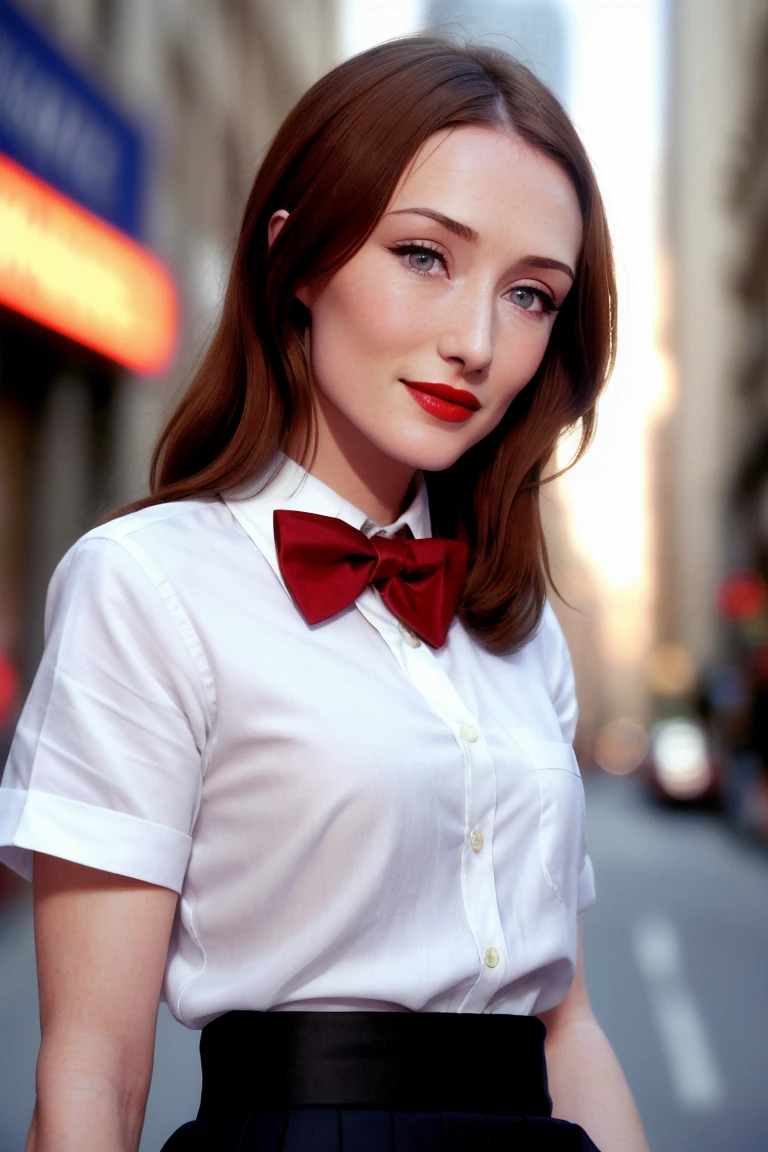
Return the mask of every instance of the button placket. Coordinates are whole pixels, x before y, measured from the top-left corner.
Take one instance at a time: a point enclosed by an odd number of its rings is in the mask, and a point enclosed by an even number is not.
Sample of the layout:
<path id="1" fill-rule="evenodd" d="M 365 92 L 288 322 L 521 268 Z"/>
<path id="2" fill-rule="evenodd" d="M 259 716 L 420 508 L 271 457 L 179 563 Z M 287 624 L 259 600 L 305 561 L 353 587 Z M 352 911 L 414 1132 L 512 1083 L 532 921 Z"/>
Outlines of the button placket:
<path id="1" fill-rule="evenodd" d="M 457 731 L 468 769 L 469 787 L 467 792 L 466 837 L 463 853 L 464 891 L 466 916 L 476 942 L 478 959 L 477 978 L 461 1005 L 460 1011 L 483 1011 L 499 988 L 503 985 L 508 966 L 508 958 L 497 899 L 492 847 L 493 825 L 496 802 L 496 768 L 481 726 L 467 722 L 465 713 L 464 723 L 460 724 Z"/>
<path id="2" fill-rule="evenodd" d="M 357 602 L 357 608 L 384 639 L 407 678 L 429 706 L 454 734 L 463 765 L 465 785 L 465 834 L 461 857 L 457 859 L 466 921 L 475 943 L 478 962 L 476 980 L 459 1007 L 459 1011 L 482 1011 L 501 985 L 508 966 L 506 948 L 496 894 L 496 882 L 493 868 L 492 835 L 496 798 L 496 769 L 481 727 L 474 718 L 428 644 L 410 644 L 403 633 L 404 625 L 395 619 L 373 588 L 367 588 Z M 485 962 L 486 950 L 493 948 L 497 959 L 492 966 Z"/>
<path id="3" fill-rule="evenodd" d="M 416 634 L 406 625 L 402 621 L 398 621 L 398 630 L 405 641 L 411 648 L 419 648 L 422 642 Z"/>

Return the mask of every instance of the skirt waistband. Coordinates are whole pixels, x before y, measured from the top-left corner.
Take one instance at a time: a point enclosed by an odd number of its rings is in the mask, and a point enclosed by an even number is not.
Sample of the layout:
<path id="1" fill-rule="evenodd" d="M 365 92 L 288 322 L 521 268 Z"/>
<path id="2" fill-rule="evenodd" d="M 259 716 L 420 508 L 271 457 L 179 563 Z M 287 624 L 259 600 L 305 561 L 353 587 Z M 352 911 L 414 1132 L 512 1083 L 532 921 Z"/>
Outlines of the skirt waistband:
<path id="1" fill-rule="evenodd" d="M 501 1115 L 552 1116 L 544 1053 L 545 1026 L 535 1017 L 483 1014 L 372 1012 L 275 1012 L 231 1011 L 202 1028 L 200 1047 L 203 1080 L 199 1119 L 229 1114 L 307 1107 L 383 1108 L 398 1111 L 433 1110 Z"/>

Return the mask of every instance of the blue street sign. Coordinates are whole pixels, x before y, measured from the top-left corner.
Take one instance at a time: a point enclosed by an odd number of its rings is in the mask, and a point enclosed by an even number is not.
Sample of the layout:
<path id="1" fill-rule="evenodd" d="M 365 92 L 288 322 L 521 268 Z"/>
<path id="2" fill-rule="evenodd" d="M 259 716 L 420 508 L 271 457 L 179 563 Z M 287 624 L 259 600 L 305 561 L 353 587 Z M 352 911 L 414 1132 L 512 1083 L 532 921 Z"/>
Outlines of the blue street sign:
<path id="1" fill-rule="evenodd" d="M 134 236 L 140 232 L 144 152 L 142 137 L 109 100 L 68 61 L 35 26 L 5 0 L 0 0 L 0 151 L 99 216 Z"/>

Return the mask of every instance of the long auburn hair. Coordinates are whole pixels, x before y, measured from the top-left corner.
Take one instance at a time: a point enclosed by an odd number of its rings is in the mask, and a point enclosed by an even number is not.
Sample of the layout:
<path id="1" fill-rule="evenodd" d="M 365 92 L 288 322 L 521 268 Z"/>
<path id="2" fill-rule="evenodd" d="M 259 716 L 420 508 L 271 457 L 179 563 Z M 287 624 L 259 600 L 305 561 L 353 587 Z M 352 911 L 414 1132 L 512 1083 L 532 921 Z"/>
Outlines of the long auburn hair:
<path id="1" fill-rule="evenodd" d="M 309 316 L 294 294 L 304 282 L 337 270 L 359 250 L 379 222 L 409 161 L 432 133 L 456 125 L 485 125 L 510 130 L 557 163 L 573 182 L 583 217 L 583 243 L 573 285 L 557 317 L 542 363 L 493 431 L 445 471 L 425 474 L 434 533 L 468 542 L 471 564 L 457 613 L 490 651 L 518 650 L 537 628 L 552 577 L 538 503 L 544 470 L 562 434 L 580 424 L 580 443 L 569 467 L 583 455 L 594 434 L 596 402 L 612 368 L 615 351 L 616 295 L 610 239 L 601 197 L 585 149 L 558 100 L 526 67 L 495 48 L 461 45 L 427 34 L 386 42 L 343 62 L 312 86 L 285 119 L 257 173 L 245 210 L 218 328 L 193 380 L 158 439 L 151 462 L 150 495 L 120 510 L 117 515 L 159 503 L 233 489 L 262 473 L 280 449 L 301 462 L 311 459 L 315 438 L 310 367 L 303 336 Z M 277 209 L 286 209 L 290 216 L 270 249 L 267 243 L 268 222 Z"/>

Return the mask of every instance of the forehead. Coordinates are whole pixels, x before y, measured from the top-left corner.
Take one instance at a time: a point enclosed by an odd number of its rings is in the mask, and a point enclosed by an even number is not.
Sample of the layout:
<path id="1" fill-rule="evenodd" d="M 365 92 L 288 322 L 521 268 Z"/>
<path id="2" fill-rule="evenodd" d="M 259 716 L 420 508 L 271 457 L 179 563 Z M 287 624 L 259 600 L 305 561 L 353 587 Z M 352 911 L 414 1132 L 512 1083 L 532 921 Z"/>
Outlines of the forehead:
<path id="1" fill-rule="evenodd" d="M 529 251 L 576 261 L 581 243 L 582 219 L 576 192 L 567 174 L 554 162 L 511 131 L 482 126 L 461 126 L 436 133 L 424 143 L 404 172 L 387 210 L 427 206 L 472 227 L 480 234 L 481 242 L 490 244 L 524 242 Z"/>

